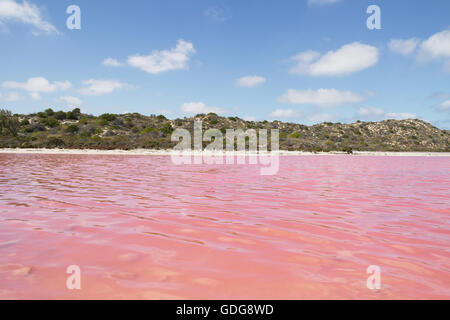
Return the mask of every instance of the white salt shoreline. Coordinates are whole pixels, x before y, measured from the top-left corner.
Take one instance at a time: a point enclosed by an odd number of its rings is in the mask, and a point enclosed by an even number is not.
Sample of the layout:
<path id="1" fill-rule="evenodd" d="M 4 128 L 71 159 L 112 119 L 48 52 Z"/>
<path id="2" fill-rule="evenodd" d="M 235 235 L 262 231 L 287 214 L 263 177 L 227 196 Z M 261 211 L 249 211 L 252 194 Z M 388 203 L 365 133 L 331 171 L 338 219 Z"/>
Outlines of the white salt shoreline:
<path id="1" fill-rule="evenodd" d="M 128 150 L 108 150 L 86 149 L 11 149 L 6 148 L 0 149 L 0 153 L 7 154 L 62 154 L 85 155 L 165 155 L 180 154 L 180 151 L 168 150 L 140 149 Z M 420 156 L 427 157 L 431 156 L 436 157 L 450 157 L 450 152 L 394 152 L 362 151 L 354 151 L 352 156 Z M 319 153 L 296 151 L 286 151 L 280 150 L 280 151 L 264 153 L 265 154 L 277 154 L 281 156 L 295 156 L 322 155 L 326 156 L 339 155 L 348 155 L 344 152 L 317 152 Z M 207 155 L 228 155 L 228 152 L 192 152 L 192 155 L 196 155 L 200 154 Z M 230 154 L 240 155 L 245 154 L 238 152 L 232 153 Z M 258 153 L 246 153 L 251 155 L 255 155 Z"/>

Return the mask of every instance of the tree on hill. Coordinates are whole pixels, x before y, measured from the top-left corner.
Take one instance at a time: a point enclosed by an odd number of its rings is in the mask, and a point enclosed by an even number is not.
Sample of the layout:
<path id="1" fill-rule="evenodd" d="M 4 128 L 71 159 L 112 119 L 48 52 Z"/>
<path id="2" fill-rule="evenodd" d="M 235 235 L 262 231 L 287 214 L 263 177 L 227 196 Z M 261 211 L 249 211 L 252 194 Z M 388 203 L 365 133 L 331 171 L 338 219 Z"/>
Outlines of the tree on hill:
<path id="1" fill-rule="evenodd" d="M 20 123 L 17 117 L 13 116 L 11 112 L 12 111 L 1 109 L 0 110 L 0 134 L 4 134 L 13 136 L 17 136 L 20 127 Z"/>

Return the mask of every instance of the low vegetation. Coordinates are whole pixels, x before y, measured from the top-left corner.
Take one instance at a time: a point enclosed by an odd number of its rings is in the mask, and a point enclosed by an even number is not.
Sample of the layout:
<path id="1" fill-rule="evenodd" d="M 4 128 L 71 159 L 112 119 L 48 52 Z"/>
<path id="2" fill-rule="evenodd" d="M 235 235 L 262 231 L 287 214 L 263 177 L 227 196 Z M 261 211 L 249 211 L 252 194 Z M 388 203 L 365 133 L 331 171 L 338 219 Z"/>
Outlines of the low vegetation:
<path id="1" fill-rule="evenodd" d="M 203 129 L 216 128 L 223 132 L 227 129 L 280 129 L 280 150 L 324 152 L 341 151 L 350 153 L 354 151 L 411 151 L 434 152 L 450 152 L 450 131 L 441 130 L 426 122 L 417 119 L 401 120 L 387 120 L 379 122 L 358 122 L 350 124 L 334 123 L 323 123 L 311 126 L 277 121 L 248 121 L 235 117 L 221 117 L 214 113 L 198 115 L 194 117 L 171 120 L 162 115 L 145 116 L 137 113 L 127 114 L 105 114 L 98 116 L 83 114 L 77 109 L 67 112 L 48 109 L 42 112 L 26 115 L 14 114 L 6 110 L 0 110 L 0 148 L 57 148 L 80 149 L 122 149 L 126 150 L 139 148 L 158 149 L 170 149 L 176 144 L 171 141 L 171 133 L 178 128 L 183 128 L 192 132 L 195 119 L 203 121 Z"/>

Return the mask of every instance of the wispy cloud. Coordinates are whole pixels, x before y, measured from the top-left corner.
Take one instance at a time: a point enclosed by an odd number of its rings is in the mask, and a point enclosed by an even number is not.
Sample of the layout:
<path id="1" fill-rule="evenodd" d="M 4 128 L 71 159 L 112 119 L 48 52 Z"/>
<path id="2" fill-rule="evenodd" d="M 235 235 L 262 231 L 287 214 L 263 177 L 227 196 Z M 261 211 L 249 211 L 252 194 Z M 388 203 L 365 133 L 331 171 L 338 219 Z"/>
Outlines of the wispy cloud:
<path id="1" fill-rule="evenodd" d="M 374 118 L 376 119 L 384 117 L 385 113 L 386 112 L 382 109 L 377 107 L 360 107 L 357 112 L 357 115 L 360 117 L 367 119 Z"/>
<path id="2" fill-rule="evenodd" d="M 84 88 L 80 89 L 80 93 L 87 96 L 97 96 L 111 93 L 117 90 L 128 86 L 127 84 L 118 81 L 108 80 L 102 80 L 91 79 L 83 81 Z"/>
<path id="3" fill-rule="evenodd" d="M 417 119 L 418 117 L 417 115 L 410 113 L 406 112 L 402 112 L 400 113 L 386 113 L 385 118 L 388 119 L 400 120 L 413 119 Z"/>
<path id="4" fill-rule="evenodd" d="M 299 115 L 298 114 L 298 113 L 291 109 L 277 109 L 272 112 L 269 115 L 270 118 L 283 119 L 291 118 Z"/>
<path id="5" fill-rule="evenodd" d="M 236 85 L 240 87 L 254 87 L 262 84 L 266 82 L 266 80 L 264 77 L 258 76 L 247 76 L 239 78 L 236 82 Z"/>
<path id="6" fill-rule="evenodd" d="M 120 67 L 124 65 L 117 60 L 112 58 L 105 58 L 102 63 L 104 66 L 113 67 Z"/>
<path id="7" fill-rule="evenodd" d="M 400 39 L 393 39 L 388 43 L 389 48 L 392 52 L 404 55 L 409 55 L 414 52 L 420 42 L 421 41 L 417 38 L 413 38 L 404 40 Z"/>
<path id="8" fill-rule="evenodd" d="M 48 34 L 55 33 L 59 33 L 55 26 L 48 22 L 43 19 L 40 9 L 37 6 L 26 1 L 20 3 L 13 0 L 0 0 L 0 24 L 4 24 L 8 22 L 12 22 L 21 23 L 29 25 L 33 27 L 33 34 L 37 35 L 43 33 Z"/>
<path id="9" fill-rule="evenodd" d="M 208 106 L 205 103 L 201 102 L 186 102 L 188 103 L 183 103 L 181 106 L 181 111 L 185 113 L 192 114 L 208 113 L 213 112 L 219 114 L 225 113 L 224 112 L 224 110 L 220 108 L 216 107 Z"/>
<path id="10" fill-rule="evenodd" d="M 4 98 L 3 99 L 4 100 L 8 102 L 14 102 L 20 100 L 21 98 L 20 94 L 19 94 L 16 92 L 10 92 L 4 97 L 0 94 L 0 98 Z"/>
<path id="11" fill-rule="evenodd" d="M 297 104 L 310 105 L 314 105 L 320 107 L 333 107 L 342 105 L 348 103 L 352 104 L 362 102 L 364 99 L 364 97 L 350 91 L 340 91 L 336 89 L 322 89 L 314 90 L 310 89 L 302 91 L 298 91 L 293 89 L 289 89 L 285 94 L 278 98 L 278 101 L 282 103 Z"/>
<path id="12" fill-rule="evenodd" d="M 216 21 L 217 22 L 224 22 L 232 18 L 231 10 L 227 7 L 221 6 L 212 6 L 208 8 L 204 11 L 204 15 L 212 20 Z"/>
<path id="13" fill-rule="evenodd" d="M 418 118 L 417 115 L 411 113 L 405 112 L 395 113 L 397 112 L 387 112 L 381 108 L 375 107 L 360 107 L 357 111 L 357 120 L 369 120 L 376 121 L 386 119 L 402 120 L 409 119 L 414 119 Z"/>
<path id="14" fill-rule="evenodd" d="M 436 109 L 439 111 L 446 111 L 446 112 L 450 111 L 450 100 L 447 100 L 443 102 L 438 105 Z"/>
<path id="15" fill-rule="evenodd" d="M 72 96 L 62 96 L 55 100 L 58 102 L 64 104 L 65 107 L 78 107 L 82 105 L 83 104 L 82 100 L 76 97 Z"/>

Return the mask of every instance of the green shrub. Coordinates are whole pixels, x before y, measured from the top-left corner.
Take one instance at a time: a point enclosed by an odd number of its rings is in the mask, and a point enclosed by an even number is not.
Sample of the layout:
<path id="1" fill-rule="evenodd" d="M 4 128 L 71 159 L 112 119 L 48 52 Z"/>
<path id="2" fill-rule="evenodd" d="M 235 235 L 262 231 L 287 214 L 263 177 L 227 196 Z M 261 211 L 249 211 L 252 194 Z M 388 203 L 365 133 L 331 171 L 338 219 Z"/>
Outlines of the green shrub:
<path id="1" fill-rule="evenodd" d="M 59 111 L 55 113 L 54 117 L 58 120 L 65 120 L 66 118 L 66 113 L 62 111 Z"/>
<path id="2" fill-rule="evenodd" d="M 56 137 L 50 137 L 47 142 L 46 145 L 46 147 L 51 148 L 63 147 L 65 146 L 65 142 L 61 139 Z"/>
<path id="3" fill-rule="evenodd" d="M 88 138 L 91 137 L 91 133 L 88 131 L 83 131 L 80 135 L 80 137 L 84 138 Z"/>
<path id="4" fill-rule="evenodd" d="M 150 127 L 147 127 L 141 131 L 141 134 L 146 134 L 153 131 L 153 132 L 156 131 L 154 128 Z"/>
<path id="5" fill-rule="evenodd" d="M 73 134 L 78 132 L 79 131 L 79 127 L 77 125 L 73 124 L 71 125 L 70 125 L 66 128 L 66 132 Z"/>
<path id="6" fill-rule="evenodd" d="M 78 120 L 79 114 L 76 113 L 72 111 L 70 111 L 66 113 L 66 119 L 71 120 Z"/>
<path id="7" fill-rule="evenodd" d="M 84 117 L 80 119 L 79 122 L 79 123 L 84 125 L 88 123 L 89 119 L 86 117 Z"/>
<path id="8" fill-rule="evenodd" d="M 100 117 L 98 118 L 106 120 L 108 122 L 114 121 L 116 119 L 116 115 L 107 113 L 100 115 Z"/>
<path id="9" fill-rule="evenodd" d="M 163 115 L 158 115 L 157 118 L 159 120 L 167 120 L 167 118 Z"/>
<path id="10" fill-rule="evenodd" d="M 348 154 L 353 154 L 353 149 L 351 147 L 345 146 L 342 148 L 342 151 L 347 153 Z"/>
<path id="11" fill-rule="evenodd" d="M 160 131 L 167 135 L 171 134 L 174 130 L 171 125 L 170 123 L 166 123 L 161 127 Z"/>
<path id="12" fill-rule="evenodd" d="M 302 135 L 298 132 L 294 132 L 296 133 L 293 133 L 289 136 L 292 138 L 300 138 L 301 136 Z"/>
<path id="13" fill-rule="evenodd" d="M 58 126 L 59 124 L 58 120 L 54 119 L 56 118 L 50 117 L 52 118 L 48 118 L 41 120 L 41 123 L 49 127 L 53 128 Z"/>
<path id="14" fill-rule="evenodd" d="M 49 108 L 45 110 L 46 115 L 49 116 L 53 116 L 54 115 L 54 111 L 50 108 Z"/>
<path id="15" fill-rule="evenodd" d="M 39 123 L 37 124 L 33 124 L 27 127 L 26 126 L 24 131 L 27 133 L 32 133 L 37 132 L 46 131 L 46 127 L 43 124 Z"/>
<path id="16" fill-rule="evenodd" d="M 12 115 L 11 111 L 2 109 L 1 111 L 0 109 L 0 134 L 5 133 L 8 135 L 16 136 L 18 132 L 20 127 L 20 123 L 17 117 Z"/>
<path id="17" fill-rule="evenodd" d="M 97 122 L 98 125 L 102 126 L 106 126 L 109 122 L 105 119 L 99 119 Z"/>

